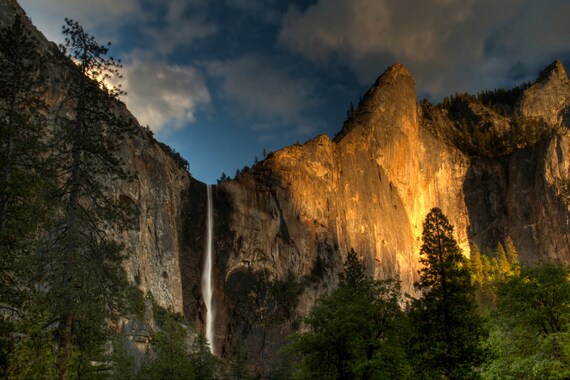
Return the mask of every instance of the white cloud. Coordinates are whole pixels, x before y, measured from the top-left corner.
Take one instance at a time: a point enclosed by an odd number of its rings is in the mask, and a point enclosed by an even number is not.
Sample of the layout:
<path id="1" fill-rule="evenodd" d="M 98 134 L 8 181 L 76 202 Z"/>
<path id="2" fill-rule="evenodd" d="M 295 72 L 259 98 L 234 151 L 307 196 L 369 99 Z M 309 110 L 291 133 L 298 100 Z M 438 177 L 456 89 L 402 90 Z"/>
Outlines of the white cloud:
<path id="1" fill-rule="evenodd" d="M 167 128 L 182 128 L 187 124 L 195 121 L 195 115 L 198 109 L 209 106 L 210 100 L 210 94 L 201 75 L 192 66 L 185 66 L 171 65 L 161 61 L 143 59 L 135 56 L 125 66 L 123 70 L 124 75 L 123 86 L 128 93 L 124 100 L 130 110 L 139 121 L 141 125 L 148 125 L 155 131 Z"/>
<path id="2" fill-rule="evenodd" d="M 182 45 L 186 46 L 196 40 L 215 33 L 217 27 L 206 20 L 205 3 L 200 0 L 166 0 L 153 6 L 161 7 L 166 12 L 154 12 L 154 8 L 143 9 L 139 0 L 52 0 L 48 1 L 20 0 L 24 9 L 28 8 L 33 11 L 32 20 L 36 25 L 48 38 L 57 42 L 62 41 L 61 28 L 65 16 L 77 21 L 100 42 L 110 40 L 117 42 L 121 36 L 118 31 L 128 23 L 134 23 L 151 38 L 151 48 L 144 55 L 137 52 L 122 52 L 122 60 L 126 62 L 122 71 L 123 75 L 122 86 L 128 93 L 124 100 L 128 107 L 142 125 L 148 125 L 155 131 L 171 128 L 182 128 L 185 124 L 194 122 L 197 110 L 210 104 L 210 95 L 203 78 L 193 66 L 169 64 L 164 56 Z M 141 39 L 145 38 L 142 32 Z"/>
<path id="3" fill-rule="evenodd" d="M 302 12 L 292 5 L 284 17 L 278 39 L 279 44 L 315 62 L 323 64 L 338 64 L 345 65 L 352 69 L 362 83 L 370 83 L 386 66 L 395 62 L 401 62 L 410 68 L 418 83 L 418 89 L 439 96 L 455 91 L 471 91 L 505 82 L 511 68 L 521 61 L 526 63 L 529 72 L 533 73 L 541 65 L 545 64 L 557 54 L 568 51 L 566 36 L 570 34 L 570 3 L 558 0 L 511 0 L 498 2 L 493 0 L 426 0 L 422 1 L 406 0 L 401 1 L 379 0 L 320 0 Z"/>

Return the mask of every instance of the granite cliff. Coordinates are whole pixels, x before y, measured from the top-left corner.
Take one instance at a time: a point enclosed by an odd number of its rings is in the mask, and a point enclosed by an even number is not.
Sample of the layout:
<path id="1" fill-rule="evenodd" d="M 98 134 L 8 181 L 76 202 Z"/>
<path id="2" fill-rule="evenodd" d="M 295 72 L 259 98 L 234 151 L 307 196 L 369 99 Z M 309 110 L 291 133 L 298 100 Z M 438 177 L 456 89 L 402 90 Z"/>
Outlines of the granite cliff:
<path id="1" fill-rule="evenodd" d="M 263 364 L 260 372 L 271 367 L 273 354 L 289 332 L 295 329 L 318 297 L 334 288 L 347 252 L 356 251 L 375 278 L 400 277 L 404 291 L 412 292 L 417 273 L 423 219 L 432 207 L 440 207 L 454 225 L 456 238 L 467 256 L 473 244 L 491 249 L 511 236 L 524 262 L 551 260 L 570 261 L 570 223 L 569 200 L 570 176 L 570 84 L 563 66 L 557 61 L 543 71 L 535 83 L 514 92 L 516 100 L 500 107 L 468 97 L 459 108 L 446 104 L 435 106 L 417 102 L 414 78 L 403 65 L 393 65 L 380 76 L 334 139 L 321 135 L 301 145 L 290 146 L 273 153 L 237 178 L 214 188 L 214 262 L 215 302 L 217 307 L 216 340 L 219 356 L 229 357 L 238 344 L 244 346 L 253 360 Z M 206 317 L 199 284 L 205 243 L 206 185 L 192 178 L 168 148 L 153 139 L 121 103 L 117 110 L 136 127 L 122 146 L 121 156 L 135 176 L 134 181 L 114 184 L 115 195 L 131 203 L 137 211 L 137 229 L 118 233 L 130 253 L 126 265 L 131 281 L 152 294 L 159 304 L 183 312 L 199 329 Z M 475 153 L 461 145 L 455 135 L 464 126 L 469 134 L 476 125 L 492 142 L 504 137 L 506 145 L 487 153 Z M 65 78 L 65 70 L 45 67 L 46 99 L 54 105 L 65 90 L 58 79 Z M 25 15 L 14 0 L 1 0 L 0 5 L 0 26 L 8 24 L 15 13 Z M 520 125 L 540 126 L 542 132 L 528 141 L 508 142 L 506 137 L 518 134 Z M 58 54 L 57 48 L 29 24 L 40 45 L 46 62 Z"/>
<path id="2" fill-rule="evenodd" d="M 376 278 L 400 277 L 404 291 L 413 292 L 413 283 L 416 278 L 423 219 L 432 207 L 440 207 L 454 225 L 456 238 L 467 256 L 472 245 L 493 251 L 498 243 L 512 238 L 524 262 L 570 259 L 570 238 L 568 196 L 570 136 L 566 117 L 570 98 L 570 83 L 561 64 L 557 61 L 542 73 L 536 83 L 524 90 L 506 116 L 476 102 L 468 105 L 483 117 L 490 136 L 496 136 L 496 124 L 512 129 L 518 117 L 544 121 L 548 132 L 530 143 L 519 143 L 507 154 L 471 155 L 456 146 L 446 134 L 459 120 L 445 106 L 431 112 L 416 102 L 415 83 L 407 69 L 399 64 L 389 67 L 368 91 L 357 109 L 334 139 L 321 135 L 303 144 L 288 147 L 274 153 L 238 178 L 215 188 L 215 229 L 217 301 L 218 305 L 217 338 L 224 356 L 239 341 L 245 340 L 252 356 L 270 362 L 275 346 L 295 322 L 295 315 L 305 315 L 318 296 L 334 287 L 346 253 L 354 248 Z M 276 280 L 286 281 L 289 272 L 293 272 L 302 291 L 292 315 L 279 309 L 278 300 L 269 292 L 259 292 L 260 285 L 273 286 Z M 182 266 L 200 268 L 200 244 L 181 257 Z M 198 286 L 195 275 L 182 279 L 185 295 Z M 184 216 L 188 221 L 193 213 L 188 211 Z M 192 245 L 183 243 L 183 251 Z"/>

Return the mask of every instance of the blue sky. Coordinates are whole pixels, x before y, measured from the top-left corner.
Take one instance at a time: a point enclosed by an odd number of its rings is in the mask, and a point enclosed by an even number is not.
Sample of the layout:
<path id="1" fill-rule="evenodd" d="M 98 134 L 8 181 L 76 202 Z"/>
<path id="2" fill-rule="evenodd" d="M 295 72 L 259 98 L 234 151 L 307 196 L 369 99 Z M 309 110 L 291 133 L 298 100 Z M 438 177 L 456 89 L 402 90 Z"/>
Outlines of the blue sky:
<path id="1" fill-rule="evenodd" d="M 232 176 L 237 168 L 252 164 L 255 156 L 261 159 L 263 150 L 274 151 L 297 141 L 302 142 L 323 133 L 333 136 L 341 127 L 351 102 L 357 104 L 361 95 L 389 65 L 398 62 L 408 67 L 416 80 L 418 97 L 438 102 L 442 96 L 457 92 L 474 92 L 489 88 L 508 87 L 534 79 L 539 71 L 555 59 L 561 59 L 567 67 L 570 62 L 570 2 L 565 0 L 315 0 L 307 1 L 241 0 L 19 0 L 20 4 L 47 38 L 58 43 L 63 40 L 60 32 L 65 16 L 76 20 L 101 43 L 112 41 L 111 55 L 122 59 L 124 66 L 122 83 L 128 94 L 123 100 L 142 125 L 149 125 L 158 139 L 173 147 L 189 161 L 191 174 L 201 181 L 214 183 L 222 172 Z"/>

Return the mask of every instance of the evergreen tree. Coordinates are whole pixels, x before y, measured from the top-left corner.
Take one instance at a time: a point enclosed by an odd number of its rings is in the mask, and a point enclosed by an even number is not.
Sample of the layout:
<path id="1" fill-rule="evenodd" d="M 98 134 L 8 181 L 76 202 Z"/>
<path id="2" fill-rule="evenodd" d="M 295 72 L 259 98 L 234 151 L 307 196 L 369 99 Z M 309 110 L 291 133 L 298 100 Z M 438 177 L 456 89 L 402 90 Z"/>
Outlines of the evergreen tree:
<path id="1" fill-rule="evenodd" d="M 205 336 L 201 334 L 198 334 L 193 343 L 190 355 L 190 362 L 194 371 L 195 379 L 211 379 L 215 378 L 216 368 L 216 357 L 210 352 L 210 345 Z"/>
<path id="2" fill-rule="evenodd" d="M 474 245 L 471 250 L 471 256 L 470 260 L 471 266 L 471 271 L 473 279 L 473 284 L 478 287 L 482 287 L 485 281 L 485 277 L 481 255 L 480 251 L 477 245 Z"/>
<path id="3" fill-rule="evenodd" d="M 515 275 L 519 270 L 519 264 L 520 266 L 519 259 L 519 255 L 515 245 L 511 237 L 509 236 L 508 235 L 506 242 L 506 254 L 511 267 L 511 272 L 512 270 Z"/>
<path id="4" fill-rule="evenodd" d="M 127 127 L 117 116 L 117 98 L 121 93 L 120 88 L 109 87 L 106 81 L 118 74 L 119 64 L 111 58 L 107 58 L 108 46 L 101 46 L 76 22 L 67 19 L 62 31 L 66 37 L 64 50 L 69 58 L 61 62 L 69 72 L 67 96 L 60 106 L 50 143 L 55 152 L 53 156 L 58 175 L 56 179 L 59 208 L 51 220 L 45 222 L 46 238 L 36 254 L 37 281 L 43 289 L 36 302 L 46 307 L 48 319 L 43 326 L 55 332 L 59 378 L 77 377 L 94 369 L 92 364 L 103 359 L 103 344 L 110 339 L 108 319 L 114 319 L 125 310 L 124 293 L 128 286 L 122 263 L 124 255 L 121 245 L 113 239 L 113 232 L 128 228 L 127 208 L 113 196 L 112 184 L 129 178 L 117 156 L 120 141 Z"/>
<path id="5" fill-rule="evenodd" d="M 399 284 L 396 280 L 375 281 L 365 273 L 363 265 L 359 261 L 353 251 L 345 264 L 345 270 L 341 277 L 339 288 L 330 295 L 319 300 L 305 321 L 309 331 L 292 335 L 287 351 L 296 354 L 300 357 L 297 375 L 303 378 L 315 378 L 348 379 L 352 378 L 373 379 L 384 379 L 406 378 L 409 374 L 409 368 L 403 348 L 406 328 L 404 315 L 399 305 L 401 299 Z"/>
<path id="6" fill-rule="evenodd" d="M 232 358 L 229 364 L 229 374 L 232 379 L 239 380 L 246 379 L 250 378 L 248 367 L 247 353 L 246 352 L 241 341 L 238 341 L 235 347 L 235 350 L 232 356 Z"/>
<path id="7" fill-rule="evenodd" d="M 224 173 L 226 172 L 222 172 L 221 176 L 220 177 L 217 181 L 217 184 L 222 184 L 227 182 L 232 179 Z"/>
<path id="8" fill-rule="evenodd" d="M 185 326 L 180 322 L 178 318 L 174 318 L 167 310 L 160 308 L 156 305 L 153 305 L 155 319 L 158 325 L 158 330 L 153 334 L 152 341 L 152 352 L 149 352 L 138 376 L 144 379 L 196 379 L 195 372 L 189 357 L 189 353 L 187 341 L 189 332 Z"/>
<path id="9" fill-rule="evenodd" d="M 8 368 L 9 356 L 15 348 L 12 336 L 25 333 L 26 324 L 24 318 L 28 314 L 31 298 L 37 289 L 32 281 L 36 275 L 33 269 L 32 256 L 37 246 L 42 220 L 51 213 L 50 192 L 52 175 L 46 153 L 46 147 L 42 138 L 45 134 L 45 115 L 46 107 L 41 97 L 41 82 L 39 76 L 39 58 L 34 40 L 25 29 L 20 17 L 15 17 L 13 24 L 0 30 L 0 257 L 0 301 L 3 314 L 12 314 L 12 318 L 0 318 L 0 378 Z"/>
<path id="10" fill-rule="evenodd" d="M 480 319 L 476 316 L 472 288 L 467 263 L 453 237 L 453 227 L 439 208 L 433 208 L 424 221 L 422 237 L 423 241 L 420 252 L 421 256 L 420 262 L 425 266 L 420 270 L 420 280 L 414 286 L 422 296 L 413 302 L 411 313 L 412 324 L 416 329 L 413 351 L 416 362 L 416 376 L 427 378 L 463 378 L 476 377 L 475 367 L 481 363 L 481 355 L 478 347 L 481 336 Z"/>
<path id="11" fill-rule="evenodd" d="M 497 259 L 498 269 L 497 267 L 498 274 L 497 278 L 500 280 L 504 279 L 509 275 L 510 271 L 510 264 L 507 258 L 507 254 L 501 242 L 497 242 Z"/>

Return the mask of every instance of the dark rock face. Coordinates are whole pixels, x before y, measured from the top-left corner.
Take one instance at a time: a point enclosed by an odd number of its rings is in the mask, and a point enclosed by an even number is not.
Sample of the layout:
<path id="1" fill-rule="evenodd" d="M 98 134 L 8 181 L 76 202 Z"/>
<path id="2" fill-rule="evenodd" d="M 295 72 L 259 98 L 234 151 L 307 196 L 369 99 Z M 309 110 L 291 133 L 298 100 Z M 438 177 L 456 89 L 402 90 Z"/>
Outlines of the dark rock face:
<path id="1" fill-rule="evenodd" d="M 536 83 L 523 91 L 511 110 L 514 115 L 545 121 L 554 132 L 537 142 L 496 158 L 470 157 L 452 144 L 445 134 L 459 117 L 441 111 L 433 123 L 447 128 L 426 128 L 426 117 L 416 101 L 415 83 L 407 69 L 400 65 L 391 66 L 368 91 L 360 105 L 333 140 L 323 134 L 302 145 L 290 146 L 271 154 L 247 173 L 214 189 L 214 294 L 217 313 L 215 340 L 221 356 L 230 356 L 240 344 L 264 374 L 277 367 L 275 351 L 320 296 L 334 289 L 346 255 L 354 248 L 375 278 L 400 277 L 404 291 L 412 292 L 417 273 L 423 219 L 432 207 L 440 207 L 455 227 L 455 236 L 467 256 L 472 244 L 492 249 L 510 235 L 525 263 L 541 259 L 570 261 L 570 131 L 570 83 L 561 64 L 556 62 L 542 73 Z M 136 177 L 134 182 L 115 183 L 114 194 L 135 204 L 138 212 L 138 229 L 117 233 L 131 254 L 126 266 L 132 280 L 160 304 L 182 312 L 200 328 L 207 313 L 201 297 L 201 279 L 206 233 L 206 186 L 190 177 L 140 126 L 123 143 L 121 156 Z M 510 129 L 510 118 L 477 104 L 468 104 L 469 115 L 488 124 L 488 128 L 499 134 Z M 53 79 L 65 78 L 65 69 L 45 71 L 50 86 L 45 96 L 55 104 L 66 90 Z M 15 13 L 24 14 L 13 0 L 0 0 L 0 26 L 9 24 Z M 55 48 L 29 24 L 47 58 L 56 54 Z M 117 106 L 124 118 L 139 125 L 123 104 Z"/>

